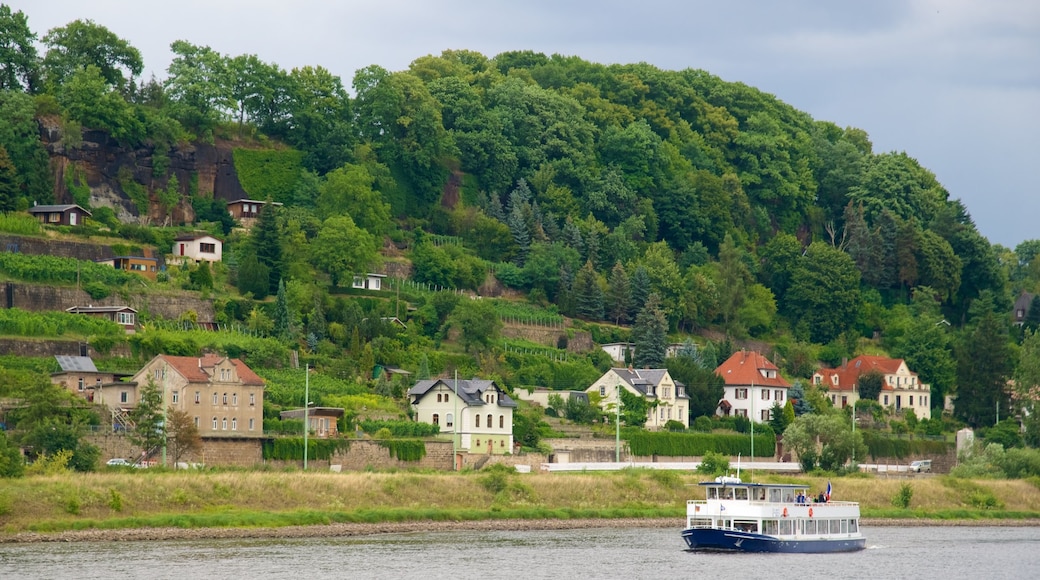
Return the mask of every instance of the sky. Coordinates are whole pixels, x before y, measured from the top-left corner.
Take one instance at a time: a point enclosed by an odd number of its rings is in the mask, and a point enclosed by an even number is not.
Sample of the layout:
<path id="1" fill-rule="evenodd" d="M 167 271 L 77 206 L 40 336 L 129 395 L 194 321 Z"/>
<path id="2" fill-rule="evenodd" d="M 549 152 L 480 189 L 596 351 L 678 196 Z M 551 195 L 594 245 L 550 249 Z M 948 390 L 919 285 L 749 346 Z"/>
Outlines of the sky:
<path id="1" fill-rule="evenodd" d="M 232 56 L 251 54 L 285 69 L 319 64 L 339 76 L 348 88 L 356 70 L 374 64 L 392 71 L 404 70 L 416 58 L 452 49 L 474 50 L 490 57 L 512 49 L 580 57 L 601 64 L 647 62 L 665 70 L 702 69 L 727 81 L 741 82 L 768 93 L 817 119 L 868 132 L 876 153 L 905 152 L 935 174 L 952 198 L 963 201 L 981 233 L 992 242 L 1012 249 L 1024 240 L 1040 239 L 1040 187 L 1030 167 L 1040 161 L 1040 2 L 1033 0 L 735 0 L 707 2 L 702 0 L 376 0 L 180 0 L 171 3 L 142 0 L 3 0 L 14 10 L 26 13 L 30 28 L 42 38 L 48 30 L 78 19 L 92 19 L 142 51 L 147 77 L 165 78 L 173 40 L 184 40 Z"/>

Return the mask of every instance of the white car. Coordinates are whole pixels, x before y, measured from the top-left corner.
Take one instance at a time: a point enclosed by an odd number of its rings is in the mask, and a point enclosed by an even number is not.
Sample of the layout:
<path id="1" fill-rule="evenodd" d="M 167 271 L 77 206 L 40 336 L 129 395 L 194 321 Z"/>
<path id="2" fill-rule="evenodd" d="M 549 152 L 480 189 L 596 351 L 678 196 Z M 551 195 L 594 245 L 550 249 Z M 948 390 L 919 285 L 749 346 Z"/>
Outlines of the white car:
<path id="1" fill-rule="evenodd" d="M 128 466 L 133 465 L 125 459 L 121 458 L 114 458 L 107 461 L 106 464 L 108 466 Z"/>
<path id="2" fill-rule="evenodd" d="M 909 467 L 909 471 L 918 473 L 927 472 L 931 472 L 931 460 L 919 460 L 911 463 Z"/>

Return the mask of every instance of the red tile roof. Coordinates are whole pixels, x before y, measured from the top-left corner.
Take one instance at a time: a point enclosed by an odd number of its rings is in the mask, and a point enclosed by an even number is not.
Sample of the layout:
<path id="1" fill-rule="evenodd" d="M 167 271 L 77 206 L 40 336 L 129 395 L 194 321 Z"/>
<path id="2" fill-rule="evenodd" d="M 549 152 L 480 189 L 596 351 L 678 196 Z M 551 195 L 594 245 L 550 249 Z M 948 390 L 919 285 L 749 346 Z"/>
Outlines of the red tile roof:
<path id="1" fill-rule="evenodd" d="M 162 359 L 190 382 L 208 383 L 211 379 L 212 369 L 220 362 L 226 358 L 212 354 L 207 354 L 202 357 L 190 357 L 162 355 Z M 230 359 L 236 368 L 239 379 L 243 384 L 264 386 L 264 381 L 239 359 Z"/>
<path id="2" fill-rule="evenodd" d="M 822 386 L 826 386 L 828 390 L 841 391 L 852 391 L 857 384 L 860 375 L 874 369 L 885 375 L 896 374 L 905 360 L 868 355 L 859 355 L 836 369 L 822 368 L 815 372 L 822 377 Z M 882 386 L 882 390 L 894 390 L 885 380 Z M 834 383 L 832 379 L 834 375 L 838 375 L 838 384 Z M 911 376 L 917 377 L 917 373 L 910 372 Z"/>
<path id="3" fill-rule="evenodd" d="M 779 374 L 779 368 L 758 352 L 741 350 L 735 353 L 714 371 L 724 379 L 726 385 L 744 385 L 771 386 L 789 388 L 790 386 Z M 774 371 L 773 376 L 768 378 L 764 375 L 763 371 Z"/>

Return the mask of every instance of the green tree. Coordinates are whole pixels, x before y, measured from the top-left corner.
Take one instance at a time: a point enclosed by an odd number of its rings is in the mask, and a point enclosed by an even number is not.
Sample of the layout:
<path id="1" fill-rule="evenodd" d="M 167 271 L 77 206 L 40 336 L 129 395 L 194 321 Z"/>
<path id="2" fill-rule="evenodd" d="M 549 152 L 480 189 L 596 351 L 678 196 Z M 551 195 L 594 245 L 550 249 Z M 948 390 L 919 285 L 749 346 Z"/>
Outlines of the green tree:
<path id="1" fill-rule="evenodd" d="M 167 447 L 169 459 L 175 467 L 183 458 L 192 455 L 199 454 L 202 450 L 202 439 L 192 417 L 185 411 L 170 408 L 166 421 L 168 429 Z"/>
<path id="2" fill-rule="evenodd" d="M 144 127 L 133 109 L 118 92 L 107 85 L 98 68 L 89 64 L 86 68 L 74 71 L 58 91 L 58 99 L 66 111 L 67 116 L 86 127 L 107 131 L 122 144 L 133 145 L 140 143 L 144 136 Z"/>
<path id="3" fill-rule="evenodd" d="M 344 214 L 351 216 L 357 226 L 376 236 L 383 235 L 389 231 L 391 224 L 390 205 L 384 202 L 382 195 L 372 188 L 376 179 L 370 174 L 365 166 L 348 164 L 328 174 L 324 182 L 320 187 L 320 193 L 317 202 L 319 215 L 323 218 Z"/>
<path id="4" fill-rule="evenodd" d="M 0 90 L 24 90 L 30 94 L 37 92 L 39 81 L 39 64 L 35 43 L 38 36 L 29 29 L 26 15 L 21 11 L 13 12 L 8 5 L 4 4 L 0 6 Z"/>
<path id="5" fill-rule="evenodd" d="M 603 291 L 599 283 L 599 280 L 590 260 L 578 272 L 574 282 L 574 291 L 576 303 L 576 311 L 578 316 L 587 320 L 598 321 L 603 319 L 604 307 Z"/>
<path id="6" fill-rule="evenodd" d="M 326 219 L 321 228 L 315 241 L 315 247 L 321 249 L 314 254 L 315 265 L 330 276 L 334 287 L 344 281 L 351 281 L 353 275 L 367 272 L 377 259 L 377 246 L 375 238 L 367 232 L 357 227 L 349 216 L 343 215 Z"/>
<path id="7" fill-rule="evenodd" d="M 788 399 L 793 405 L 796 416 L 800 416 L 808 413 L 812 413 L 814 409 L 811 403 L 807 400 L 801 380 L 796 380 L 788 392 Z"/>
<path id="8" fill-rule="evenodd" d="M 634 366 L 641 368 L 661 368 L 664 364 L 667 345 L 667 336 L 668 324 L 664 314 L 659 305 L 659 299 L 656 293 L 652 293 L 647 300 L 643 309 L 636 318 L 635 324 L 632 331 L 632 338 L 635 350 L 633 361 Z"/>
<path id="9" fill-rule="evenodd" d="M 656 406 L 657 401 L 650 403 L 646 398 L 639 394 L 632 393 L 623 387 L 620 388 L 621 406 L 620 413 L 622 421 L 626 426 L 635 427 L 643 427 L 648 419 L 648 413 L 651 408 Z"/>
<path id="10" fill-rule="evenodd" d="M 459 332 L 460 338 L 466 351 L 470 351 L 471 347 L 478 346 L 480 350 L 489 348 L 493 341 L 497 340 L 502 326 L 501 320 L 490 301 L 478 300 L 461 300 L 448 318 L 447 325 Z"/>
<path id="11" fill-rule="evenodd" d="M 128 432 L 128 439 L 140 449 L 145 456 L 159 449 L 165 444 L 167 437 L 167 426 L 164 420 L 164 410 L 165 400 L 164 393 L 165 385 L 158 384 L 150 377 L 148 382 L 140 387 L 138 403 L 130 413 L 129 416 L 134 425 L 133 431 Z M 165 375 L 167 368 L 161 372 Z"/>
<path id="12" fill-rule="evenodd" d="M 691 418 L 706 417 L 714 416 L 719 402 L 724 396 L 724 379 L 714 372 L 715 365 L 705 366 L 698 353 L 694 352 L 692 356 L 681 351 L 680 356 L 665 358 L 665 366 L 673 380 L 681 383 L 685 386 L 690 405 L 689 412 Z"/>
<path id="13" fill-rule="evenodd" d="M 618 262 L 613 267 L 609 278 L 607 292 L 605 298 L 605 306 L 607 315 L 613 320 L 615 324 L 620 324 L 623 320 L 627 320 L 631 295 L 628 276 L 622 264 Z"/>
<path id="14" fill-rule="evenodd" d="M 262 300 L 268 296 L 270 292 L 269 284 L 270 272 L 269 268 L 258 261 L 255 251 L 248 249 L 239 261 L 237 276 L 237 287 L 242 294 L 252 293 L 253 297 L 258 300 Z"/>
<path id="15" fill-rule="evenodd" d="M 784 432 L 784 443 L 786 448 L 791 449 L 801 458 L 803 470 L 810 471 L 815 467 L 815 461 L 818 457 L 820 467 L 833 472 L 845 465 L 852 456 L 864 457 L 868 451 L 862 440 L 862 431 L 853 434 L 850 422 L 839 415 L 819 415 L 810 413 L 798 417 Z M 807 465 L 807 461 L 811 461 L 813 465 Z"/>
<path id="16" fill-rule="evenodd" d="M 88 19 L 74 21 L 63 27 L 52 28 L 41 40 L 48 49 L 42 61 L 42 66 L 46 82 L 52 90 L 61 86 L 78 71 L 83 70 L 90 66 L 96 67 L 107 84 L 120 91 L 124 91 L 133 84 L 133 79 L 140 75 L 143 68 L 143 62 L 140 52 L 125 40 L 120 38 L 106 28 Z"/>
<path id="17" fill-rule="evenodd" d="M 731 236 L 727 234 L 719 248 L 718 279 L 716 286 L 719 290 L 720 300 L 720 313 L 727 330 L 734 331 L 739 325 L 738 313 L 746 297 L 746 288 L 750 279 L 750 273 L 742 258 L 742 251 L 736 245 Z"/>
<path id="18" fill-rule="evenodd" d="M 5 147 L 0 144 L 0 212 L 9 212 L 15 210 L 17 206 L 17 201 L 20 197 L 20 191 L 18 187 L 16 169 L 11 160 Z"/>
<path id="19" fill-rule="evenodd" d="M 24 472 L 24 460 L 20 449 L 11 441 L 8 438 L 4 432 L 0 430 L 0 478 L 9 478 L 20 477 Z"/>
<path id="20" fill-rule="evenodd" d="M 279 280 L 276 297 L 275 308 L 273 319 L 274 325 L 274 333 L 279 339 L 288 340 L 292 337 L 294 330 L 293 317 L 291 313 L 286 295 L 284 280 Z"/>
<path id="21" fill-rule="evenodd" d="M 859 308 L 860 299 L 859 290 L 860 274 L 851 258 L 842 251 L 821 242 L 813 242 L 806 251 L 805 255 L 797 264 L 791 278 L 791 285 L 785 296 L 785 311 L 790 319 L 805 325 L 813 342 L 828 343 L 851 327 Z"/>
<path id="22" fill-rule="evenodd" d="M 250 241 L 254 252 L 259 263 L 267 268 L 269 274 L 268 281 L 268 294 L 277 292 L 279 281 L 284 278 L 284 269 L 281 235 L 274 203 L 266 203 L 261 206 L 256 222 L 250 232 Z"/>
<path id="23" fill-rule="evenodd" d="M 884 384 L 884 375 L 878 369 L 872 369 L 859 375 L 857 383 L 860 399 L 867 401 L 877 401 Z"/>
<path id="24" fill-rule="evenodd" d="M 1021 407 L 1014 411 L 1022 415 L 1025 428 L 1025 440 L 1030 446 L 1037 447 L 1040 443 L 1040 407 L 1037 403 L 1037 396 L 1040 392 L 1040 333 L 1035 330 L 1027 330 L 1023 340 L 1018 364 L 1014 372 L 1014 381 L 1015 399 Z"/>
<path id="25" fill-rule="evenodd" d="M 49 169 L 49 156 L 39 136 L 39 126 L 35 116 L 35 102 L 33 97 L 20 91 L 8 90 L 0 90 L 0 145 L 5 147 L 15 168 L 16 183 L 20 194 L 32 202 L 50 203 L 53 199 L 53 184 Z"/>
<path id="26" fill-rule="evenodd" d="M 956 417 L 974 428 L 994 424 L 998 407 L 1007 411 L 1008 405 L 1006 386 L 1012 370 L 1012 353 L 1009 343 L 1006 315 L 996 310 L 992 294 L 986 290 L 972 305 L 970 311 L 971 322 L 956 345 L 954 350 L 957 363 L 957 388 L 954 411 Z"/>
<path id="27" fill-rule="evenodd" d="M 235 107 L 227 72 L 228 60 L 224 56 L 207 46 L 197 46 L 182 40 L 177 40 L 170 44 L 170 49 L 174 56 L 167 70 L 168 76 L 165 85 L 166 94 L 170 101 L 170 110 L 173 116 L 186 126 L 208 132 Z"/>

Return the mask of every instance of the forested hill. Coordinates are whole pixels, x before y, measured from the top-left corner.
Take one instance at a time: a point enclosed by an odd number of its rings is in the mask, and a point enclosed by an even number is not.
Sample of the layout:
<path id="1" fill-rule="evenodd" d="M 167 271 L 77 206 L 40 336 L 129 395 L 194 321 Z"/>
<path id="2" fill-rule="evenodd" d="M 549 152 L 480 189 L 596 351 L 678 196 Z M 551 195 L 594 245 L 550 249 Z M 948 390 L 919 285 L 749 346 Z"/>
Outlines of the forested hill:
<path id="1" fill-rule="evenodd" d="M 1040 242 L 1025 242 L 1013 251 L 991 245 L 976 229 L 965 206 L 950 196 L 933 174 L 906 153 L 874 152 L 867 131 L 818 120 L 752 87 L 698 70 L 665 71 L 647 64 L 603 65 L 572 57 L 517 51 L 489 57 L 466 49 L 417 58 L 407 70 L 392 72 L 375 65 L 356 71 L 351 90 L 321 65 L 288 70 L 250 55 L 224 55 L 186 41 L 172 43 L 174 57 L 163 78 L 141 79 L 141 53 L 99 24 L 79 20 L 39 36 L 44 50 L 37 55 L 29 22 L 4 6 L 0 38 L 0 64 L 0 206 L 7 210 L 56 201 L 94 205 L 95 219 L 118 229 L 125 220 L 180 225 L 183 220 L 220 219 L 223 206 L 208 199 L 244 194 L 283 203 L 279 237 L 294 263 L 267 263 L 271 276 L 338 282 L 346 275 L 378 266 L 377 248 L 392 243 L 411 260 L 415 279 L 453 288 L 478 289 L 492 272 L 497 282 L 584 319 L 631 323 L 651 295 L 673 332 L 717 327 L 734 337 L 754 336 L 833 345 L 830 360 L 854 353 L 857 337 L 886 337 L 883 347 L 900 356 L 913 356 L 913 343 L 945 317 L 958 328 L 987 313 L 1005 320 L 1018 290 L 1037 291 L 1040 272 L 1030 267 Z M 79 153 L 97 133 L 129 154 L 104 157 L 104 167 L 78 167 Z M 207 147 L 233 152 L 226 167 L 199 172 L 197 153 Z M 917 366 L 923 380 L 943 386 L 953 383 L 951 359 L 938 370 Z M 259 249 L 231 240 L 235 264 L 252 264 Z M 236 184 L 223 191 L 215 174 L 233 168 Z M 127 211 L 122 220 L 100 205 L 119 205 Z M 44 145 L 40 126 L 58 127 Z"/>

